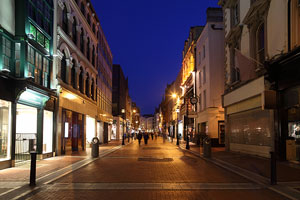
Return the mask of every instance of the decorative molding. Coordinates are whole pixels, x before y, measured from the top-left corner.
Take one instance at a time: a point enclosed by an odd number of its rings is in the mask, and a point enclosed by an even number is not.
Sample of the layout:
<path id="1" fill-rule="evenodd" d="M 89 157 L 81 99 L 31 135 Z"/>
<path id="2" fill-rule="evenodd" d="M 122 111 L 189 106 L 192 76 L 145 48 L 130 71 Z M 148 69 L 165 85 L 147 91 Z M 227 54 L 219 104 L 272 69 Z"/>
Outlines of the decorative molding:
<path id="1" fill-rule="evenodd" d="M 61 1 L 63 0 L 59 0 L 57 1 L 59 6 L 62 10 L 63 10 L 65 6 L 63 2 Z"/>
<path id="2" fill-rule="evenodd" d="M 58 49 L 57 48 L 57 53 L 58 57 L 57 55 L 58 59 L 62 60 L 63 56 L 63 53 Z"/>

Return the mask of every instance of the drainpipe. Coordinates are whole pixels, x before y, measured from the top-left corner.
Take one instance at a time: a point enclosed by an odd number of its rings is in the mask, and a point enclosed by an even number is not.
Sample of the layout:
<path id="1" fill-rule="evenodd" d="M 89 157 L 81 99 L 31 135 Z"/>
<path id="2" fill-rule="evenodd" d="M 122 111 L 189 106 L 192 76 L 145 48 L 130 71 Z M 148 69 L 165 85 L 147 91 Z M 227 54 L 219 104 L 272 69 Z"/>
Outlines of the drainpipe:
<path id="1" fill-rule="evenodd" d="M 290 17 L 291 11 L 291 0 L 288 0 L 288 52 L 292 51 L 291 50 L 291 15 Z"/>

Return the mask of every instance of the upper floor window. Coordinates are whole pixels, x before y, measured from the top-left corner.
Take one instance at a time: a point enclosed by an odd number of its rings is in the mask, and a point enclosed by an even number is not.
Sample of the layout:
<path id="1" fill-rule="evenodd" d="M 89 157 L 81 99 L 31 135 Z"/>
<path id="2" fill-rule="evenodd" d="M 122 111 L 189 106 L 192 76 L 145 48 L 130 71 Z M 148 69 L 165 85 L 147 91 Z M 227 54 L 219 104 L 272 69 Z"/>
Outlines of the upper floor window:
<path id="1" fill-rule="evenodd" d="M 91 39 L 87 38 L 87 58 L 90 62 L 90 40 Z"/>
<path id="2" fill-rule="evenodd" d="M 72 61 L 71 77 L 71 84 L 74 89 L 76 89 L 76 81 L 75 83 L 76 77 L 76 68 L 75 70 L 76 66 L 76 62 L 74 58 Z"/>
<path id="3" fill-rule="evenodd" d="M 80 49 L 83 54 L 84 52 L 84 33 L 82 28 L 81 27 L 80 41 Z"/>
<path id="4" fill-rule="evenodd" d="M 6 70 L 10 71 L 11 56 L 11 52 L 12 46 L 11 41 L 4 37 L 2 37 L 2 61 L 3 69 L 7 69 Z"/>
<path id="5" fill-rule="evenodd" d="M 93 24 L 92 29 L 95 34 L 96 34 L 95 28 L 95 24 Z"/>
<path id="6" fill-rule="evenodd" d="M 38 43 L 48 51 L 50 50 L 50 42 L 48 38 L 34 26 L 35 25 L 30 24 L 30 33 L 32 38 L 30 38 L 34 40 Z"/>
<path id="7" fill-rule="evenodd" d="M 95 49 L 93 45 L 92 54 L 92 64 L 95 68 Z"/>
<path id="8" fill-rule="evenodd" d="M 206 90 L 204 90 L 203 93 L 203 109 L 206 109 L 207 105 L 206 104 Z"/>
<path id="9" fill-rule="evenodd" d="M 256 39 L 257 43 L 257 52 L 256 50 L 257 54 L 256 55 L 257 59 L 260 63 L 264 63 L 265 59 L 265 38 L 264 23 L 260 24 L 257 30 L 257 36 L 256 34 L 257 41 Z"/>
<path id="10" fill-rule="evenodd" d="M 73 17 L 72 32 L 72 37 L 74 44 L 77 44 L 77 29 L 76 31 L 77 25 L 76 19 L 77 18 Z"/>
<path id="11" fill-rule="evenodd" d="M 203 70 L 203 84 L 207 83 L 206 82 L 206 67 L 204 65 Z"/>
<path id="12" fill-rule="evenodd" d="M 239 21 L 240 15 L 239 8 L 239 4 L 238 2 L 233 6 L 232 11 L 232 22 L 233 26 L 237 25 L 238 24 L 240 20 Z"/>
<path id="13" fill-rule="evenodd" d="M 63 53 L 63 57 L 61 61 L 61 80 L 66 83 L 67 81 L 67 68 L 66 70 L 67 66 L 66 57 L 64 50 Z"/>
<path id="14" fill-rule="evenodd" d="M 68 34 L 68 23 L 67 10 L 66 6 L 64 3 L 64 8 L 62 14 L 62 27 L 65 33 Z"/>
<path id="15" fill-rule="evenodd" d="M 87 16 L 87 21 L 89 25 L 91 25 L 91 21 L 89 13 Z"/>
<path id="16" fill-rule="evenodd" d="M 205 58 L 206 54 L 205 50 L 205 46 L 203 46 L 202 54 L 203 56 L 203 60 Z"/>
<path id="17" fill-rule="evenodd" d="M 85 7 L 83 2 L 81 2 L 81 7 L 80 8 L 83 15 L 85 16 Z"/>
<path id="18" fill-rule="evenodd" d="M 79 89 L 82 94 L 84 94 L 83 79 L 84 71 L 83 73 L 83 69 L 84 68 L 80 67 L 79 82 Z"/>
<path id="19" fill-rule="evenodd" d="M 86 96 L 90 97 L 90 87 L 89 89 L 90 85 L 89 83 L 90 79 L 89 74 L 88 72 L 86 75 L 86 86 L 85 84 L 86 88 L 85 86 L 85 92 Z"/>

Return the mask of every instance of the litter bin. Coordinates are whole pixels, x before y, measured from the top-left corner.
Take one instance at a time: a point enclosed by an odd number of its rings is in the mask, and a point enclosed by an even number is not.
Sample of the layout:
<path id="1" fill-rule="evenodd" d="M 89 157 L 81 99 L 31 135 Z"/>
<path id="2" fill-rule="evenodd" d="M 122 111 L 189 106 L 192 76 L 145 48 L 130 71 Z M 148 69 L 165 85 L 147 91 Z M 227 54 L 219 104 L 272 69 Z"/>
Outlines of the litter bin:
<path id="1" fill-rule="evenodd" d="M 204 157 L 209 158 L 211 157 L 211 139 L 208 137 L 206 137 L 203 142 Z"/>
<path id="2" fill-rule="evenodd" d="M 91 144 L 92 142 L 92 149 L 91 154 L 92 152 L 92 158 L 96 158 L 99 157 L 99 139 L 96 137 L 93 138 Z"/>

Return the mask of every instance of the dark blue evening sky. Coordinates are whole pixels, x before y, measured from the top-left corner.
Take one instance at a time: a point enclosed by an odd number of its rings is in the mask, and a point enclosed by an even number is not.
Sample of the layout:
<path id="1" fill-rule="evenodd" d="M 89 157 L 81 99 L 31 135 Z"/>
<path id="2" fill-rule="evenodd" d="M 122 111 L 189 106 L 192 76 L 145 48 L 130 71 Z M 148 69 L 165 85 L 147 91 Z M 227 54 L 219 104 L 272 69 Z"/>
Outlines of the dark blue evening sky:
<path id="1" fill-rule="evenodd" d="M 131 97 L 141 109 L 142 114 L 147 114 L 154 113 L 154 109 L 158 106 L 162 99 L 166 85 L 176 79 L 176 77 L 180 69 L 182 60 L 182 51 L 184 43 L 188 36 L 190 26 L 205 25 L 206 19 L 206 7 L 217 7 L 218 0 L 112 0 L 108 1 L 96 0 L 91 0 L 96 11 L 113 55 L 113 63 L 121 65 L 125 74 L 129 79 L 129 88 Z"/>

